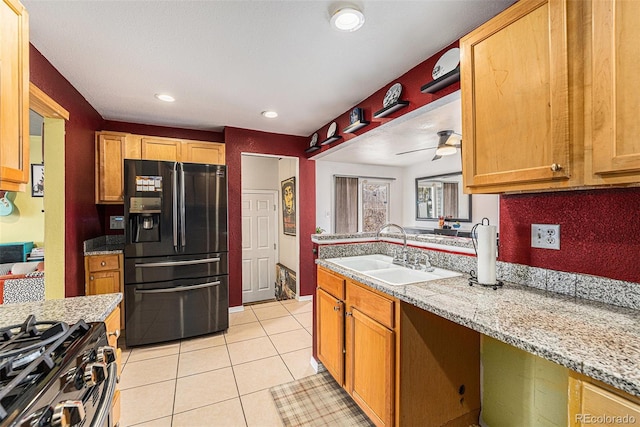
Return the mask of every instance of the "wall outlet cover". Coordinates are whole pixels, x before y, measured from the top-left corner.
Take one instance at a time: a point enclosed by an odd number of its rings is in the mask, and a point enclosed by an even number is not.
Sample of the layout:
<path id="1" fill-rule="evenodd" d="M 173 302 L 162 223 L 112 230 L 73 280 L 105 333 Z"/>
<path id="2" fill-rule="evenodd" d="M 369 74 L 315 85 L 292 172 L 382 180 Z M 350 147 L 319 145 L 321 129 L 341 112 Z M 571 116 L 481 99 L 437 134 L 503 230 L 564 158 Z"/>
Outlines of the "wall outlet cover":
<path id="1" fill-rule="evenodd" d="M 542 248 L 560 250 L 560 225 L 556 224 L 531 224 L 531 247 L 538 248 Z"/>

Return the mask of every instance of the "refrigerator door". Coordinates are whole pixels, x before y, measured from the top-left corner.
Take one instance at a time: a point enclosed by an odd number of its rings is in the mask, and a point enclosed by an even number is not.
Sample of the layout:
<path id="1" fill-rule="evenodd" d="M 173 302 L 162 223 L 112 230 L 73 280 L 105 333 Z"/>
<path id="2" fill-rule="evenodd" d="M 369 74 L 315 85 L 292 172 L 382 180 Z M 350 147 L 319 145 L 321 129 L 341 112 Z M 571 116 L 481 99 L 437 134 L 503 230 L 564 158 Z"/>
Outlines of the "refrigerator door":
<path id="1" fill-rule="evenodd" d="M 181 213 L 180 231 L 181 254 L 196 254 L 227 251 L 227 188 L 226 167 L 222 165 L 208 165 L 188 163 L 182 163 L 180 171 L 180 205 L 179 209 Z"/>
<path id="2" fill-rule="evenodd" d="M 189 255 L 135 258 L 127 258 L 125 265 L 125 283 L 143 283 L 173 280 L 183 278 L 197 278 L 227 274 L 228 267 L 227 252 L 220 253 L 208 253 L 197 256 Z"/>
<path id="3" fill-rule="evenodd" d="M 185 338 L 224 330 L 228 328 L 228 280 L 226 275 L 195 279 L 183 279 L 167 282 L 125 285 L 126 341 L 127 346 L 141 345 Z"/>

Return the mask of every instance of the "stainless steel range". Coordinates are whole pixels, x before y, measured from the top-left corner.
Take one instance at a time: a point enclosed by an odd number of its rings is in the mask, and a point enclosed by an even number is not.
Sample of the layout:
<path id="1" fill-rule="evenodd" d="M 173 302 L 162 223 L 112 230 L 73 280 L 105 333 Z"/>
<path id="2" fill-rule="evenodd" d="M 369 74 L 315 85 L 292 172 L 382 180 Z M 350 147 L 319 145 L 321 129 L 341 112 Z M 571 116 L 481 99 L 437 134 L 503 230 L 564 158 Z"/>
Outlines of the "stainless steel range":
<path id="1" fill-rule="evenodd" d="M 90 426 L 95 427 L 110 426 L 110 411 L 117 380 L 116 350 L 108 345 L 105 324 L 80 321 L 70 326 L 62 322 L 37 322 L 34 316 L 29 316 L 23 324 L 0 329 L 0 426 Z"/>

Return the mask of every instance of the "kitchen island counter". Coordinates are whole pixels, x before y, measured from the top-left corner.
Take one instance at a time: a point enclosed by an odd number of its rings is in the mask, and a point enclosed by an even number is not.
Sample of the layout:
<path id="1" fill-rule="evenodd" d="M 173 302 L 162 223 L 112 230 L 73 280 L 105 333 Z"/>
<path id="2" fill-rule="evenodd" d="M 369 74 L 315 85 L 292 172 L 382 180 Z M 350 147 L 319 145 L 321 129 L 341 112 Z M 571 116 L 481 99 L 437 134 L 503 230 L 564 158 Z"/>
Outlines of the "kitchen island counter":
<path id="1" fill-rule="evenodd" d="M 70 298 L 48 300 L 33 302 L 0 305 L 0 328 L 22 324 L 30 314 L 35 315 L 36 321 L 61 321 L 72 324 L 80 320 L 87 322 L 102 322 L 118 305 L 122 299 L 122 293 L 113 293 L 99 295 L 74 297 Z"/>
<path id="2" fill-rule="evenodd" d="M 469 285 L 469 275 L 406 285 L 390 285 L 323 259 L 318 259 L 316 263 L 412 305 L 489 336 L 603 382 L 633 395 L 640 397 L 640 311 L 505 282 L 504 288 L 495 289 Z"/>

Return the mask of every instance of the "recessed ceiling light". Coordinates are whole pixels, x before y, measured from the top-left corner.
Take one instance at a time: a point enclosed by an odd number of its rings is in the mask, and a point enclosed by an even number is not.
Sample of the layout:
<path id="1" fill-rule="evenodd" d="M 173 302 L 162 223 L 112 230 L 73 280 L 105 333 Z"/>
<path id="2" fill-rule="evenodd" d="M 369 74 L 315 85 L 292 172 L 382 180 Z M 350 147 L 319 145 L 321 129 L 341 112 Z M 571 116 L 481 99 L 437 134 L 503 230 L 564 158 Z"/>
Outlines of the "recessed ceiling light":
<path id="1" fill-rule="evenodd" d="M 363 26 L 365 19 L 362 12 L 352 7 L 346 7 L 335 12 L 331 18 L 331 25 L 338 30 L 346 32 L 352 32 L 357 30 Z"/>
<path id="2" fill-rule="evenodd" d="M 155 94 L 155 97 L 160 100 L 166 102 L 174 102 L 175 100 L 175 98 L 167 94 Z"/>
<path id="3" fill-rule="evenodd" d="M 268 111 L 264 111 L 261 113 L 264 117 L 269 118 L 274 118 L 278 117 L 278 113 L 274 111 L 266 110 Z"/>

